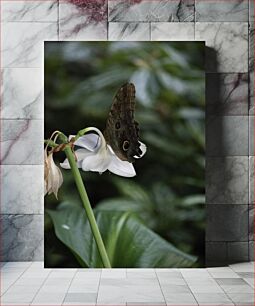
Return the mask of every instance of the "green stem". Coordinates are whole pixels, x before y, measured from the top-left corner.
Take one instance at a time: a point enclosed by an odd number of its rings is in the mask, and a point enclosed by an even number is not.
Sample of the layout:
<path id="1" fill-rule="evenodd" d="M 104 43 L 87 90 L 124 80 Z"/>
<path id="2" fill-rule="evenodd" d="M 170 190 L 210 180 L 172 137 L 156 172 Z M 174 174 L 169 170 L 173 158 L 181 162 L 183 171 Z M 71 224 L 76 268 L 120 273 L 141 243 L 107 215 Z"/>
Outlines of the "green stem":
<path id="1" fill-rule="evenodd" d="M 64 150 L 69 162 L 75 181 L 78 190 L 83 204 L 90 224 L 91 229 L 99 251 L 102 261 L 103 264 L 105 268 L 111 268 L 110 262 L 100 233 L 95 219 L 94 214 L 89 201 L 83 182 L 72 151 L 69 145 Z"/>

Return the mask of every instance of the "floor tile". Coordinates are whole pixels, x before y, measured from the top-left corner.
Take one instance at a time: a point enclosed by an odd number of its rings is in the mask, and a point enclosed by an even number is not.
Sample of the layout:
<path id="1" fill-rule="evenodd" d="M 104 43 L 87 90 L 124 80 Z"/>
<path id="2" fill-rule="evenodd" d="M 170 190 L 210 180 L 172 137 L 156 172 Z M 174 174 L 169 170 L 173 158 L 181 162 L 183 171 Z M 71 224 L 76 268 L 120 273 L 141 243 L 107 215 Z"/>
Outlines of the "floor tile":
<path id="1" fill-rule="evenodd" d="M 75 278 L 78 278 L 76 279 L 80 278 L 84 279 L 85 278 L 98 278 L 99 280 L 101 273 L 101 271 L 100 270 L 96 271 L 95 270 L 90 272 L 91 271 L 80 271 L 80 270 L 75 274 Z"/>
<path id="2" fill-rule="evenodd" d="M 246 263 L 241 263 L 230 265 L 230 268 L 236 272 L 254 272 L 254 263 L 248 262 Z"/>
<path id="3" fill-rule="evenodd" d="M 229 293 L 254 293 L 254 289 L 250 286 L 247 284 L 243 284 L 245 285 L 221 285 L 221 287 L 224 291 L 225 292 L 228 294 Z"/>
<path id="4" fill-rule="evenodd" d="M 245 306 L 250 305 L 254 306 L 254 295 L 253 293 L 247 294 L 249 293 L 228 293 L 229 298 L 233 301 L 235 305 L 241 306 Z"/>
<path id="5" fill-rule="evenodd" d="M 96 303 L 97 295 L 97 293 L 67 293 L 67 294 L 65 298 L 64 302 L 86 303 Z"/>
<path id="6" fill-rule="evenodd" d="M 240 278 L 215 278 L 215 279 L 219 285 L 244 285 L 246 284 L 244 280 Z"/>
<path id="7" fill-rule="evenodd" d="M 164 295 L 167 305 L 196 305 L 198 304 L 193 295 L 188 293 L 174 294 L 176 293 L 166 293 Z"/>
<path id="8" fill-rule="evenodd" d="M 35 297 L 31 305 L 61 305 L 64 300 L 66 294 L 65 292 L 61 293 L 50 293 L 52 294 L 41 292 L 41 293 L 39 292 Z"/>
<path id="9" fill-rule="evenodd" d="M 127 303 L 127 306 L 150 306 L 150 305 L 153 306 L 159 306 L 166 305 L 166 303 L 164 302 L 160 302 L 154 301 L 156 302 L 138 302 L 134 303 L 130 302 Z"/>
<path id="10" fill-rule="evenodd" d="M 90 278 L 82 279 L 78 279 L 74 278 L 68 290 L 68 292 L 73 293 L 91 293 L 96 292 L 98 291 L 99 283 L 99 279 L 88 279 Z"/>
<path id="11" fill-rule="evenodd" d="M 198 301 L 199 305 L 210 305 L 214 306 L 219 305 L 234 305 L 233 303 L 228 297 L 225 293 L 196 293 L 195 296 L 196 300 Z"/>
<path id="12" fill-rule="evenodd" d="M 119 286 L 100 286 L 99 288 L 97 300 L 97 305 L 111 304 L 114 305 L 125 304 L 126 302 L 125 287 L 124 289 L 119 282 Z"/>
<path id="13" fill-rule="evenodd" d="M 188 278 L 211 278 L 211 276 L 206 269 L 180 269 L 182 275 L 185 279 Z"/>
<path id="14" fill-rule="evenodd" d="M 154 270 L 152 269 L 127 269 L 127 278 L 156 278 L 156 274 Z"/>
<path id="15" fill-rule="evenodd" d="M 244 278 L 244 281 L 248 284 L 253 288 L 255 288 L 255 284 L 253 283 L 255 283 L 254 278 Z"/>
<path id="16" fill-rule="evenodd" d="M 31 267 L 32 263 L 33 262 L 16 262 L 12 261 L 14 262 L 6 262 L 4 266 L 1 270 L 4 270 L 10 268 L 27 268 Z"/>
<path id="17" fill-rule="evenodd" d="M 101 275 L 101 279 L 108 278 L 118 278 L 116 279 L 121 278 L 126 278 L 127 276 L 126 269 L 103 269 Z"/>
<path id="18" fill-rule="evenodd" d="M 212 276 L 213 277 L 218 279 L 219 278 L 239 278 L 240 276 L 230 268 L 228 267 L 216 267 L 214 268 L 207 268 L 207 270 Z"/>
<path id="19" fill-rule="evenodd" d="M 191 293 L 190 288 L 186 285 L 177 285 L 171 284 L 173 285 L 160 285 L 161 288 L 164 295 L 167 291 L 167 293 L 177 293 L 175 294 L 184 293 Z"/>
<path id="20" fill-rule="evenodd" d="M 216 285 L 205 285 L 199 284 L 201 285 L 189 285 L 190 290 L 195 294 L 196 293 L 212 293 L 210 294 L 217 293 L 222 293 L 224 292 L 222 288 L 220 286 Z"/>

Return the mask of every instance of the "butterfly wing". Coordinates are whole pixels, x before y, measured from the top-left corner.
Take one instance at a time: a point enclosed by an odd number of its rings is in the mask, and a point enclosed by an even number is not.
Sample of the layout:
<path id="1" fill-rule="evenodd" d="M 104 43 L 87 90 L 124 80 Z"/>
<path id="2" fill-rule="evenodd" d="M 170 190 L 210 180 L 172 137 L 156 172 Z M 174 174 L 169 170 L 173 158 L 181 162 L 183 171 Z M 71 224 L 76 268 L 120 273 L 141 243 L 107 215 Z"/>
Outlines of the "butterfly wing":
<path id="1" fill-rule="evenodd" d="M 139 137 L 139 127 L 138 123 L 134 120 L 135 102 L 135 88 L 134 84 L 130 83 L 126 83 L 119 89 L 114 98 L 106 124 L 104 134 L 106 141 L 111 147 L 116 155 L 122 160 L 132 162 L 136 159 L 134 156 L 139 157 L 142 153 L 140 148 Z"/>

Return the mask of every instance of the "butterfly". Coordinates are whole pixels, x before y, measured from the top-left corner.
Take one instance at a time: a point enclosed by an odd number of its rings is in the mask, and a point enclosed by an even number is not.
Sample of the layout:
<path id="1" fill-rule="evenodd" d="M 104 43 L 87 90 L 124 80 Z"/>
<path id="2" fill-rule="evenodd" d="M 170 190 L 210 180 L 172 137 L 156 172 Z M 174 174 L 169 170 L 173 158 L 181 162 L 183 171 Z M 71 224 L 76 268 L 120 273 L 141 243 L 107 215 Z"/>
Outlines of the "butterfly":
<path id="1" fill-rule="evenodd" d="M 131 83 L 127 83 L 121 86 L 114 97 L 113 101 L 106 124 L 106 127 L 104 131 L 104 136 L 107 142 L 111 147 L 114 152 L 121 160 L 130 162 L 134 162 L 136 158 L 140 158 L 143 154 L 141 149 L 141 145 L 143 145 L 139 140 L 139 126 L 138 122 L 134 120 L 135 102 L 135 85 Z"/>

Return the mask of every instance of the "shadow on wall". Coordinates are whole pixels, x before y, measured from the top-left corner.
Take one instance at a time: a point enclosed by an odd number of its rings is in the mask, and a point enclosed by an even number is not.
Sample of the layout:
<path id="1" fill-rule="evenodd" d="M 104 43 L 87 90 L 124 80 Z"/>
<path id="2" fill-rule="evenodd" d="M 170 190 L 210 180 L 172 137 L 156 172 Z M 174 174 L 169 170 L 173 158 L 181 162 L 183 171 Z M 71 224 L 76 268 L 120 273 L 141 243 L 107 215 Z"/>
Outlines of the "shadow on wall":
<path id="1" fill-rule="evenodd" d="M 231 129 L 235 127 L 234 117 L 228 117 L 228 115 L 236 114 L 237 110 L 232 108 L 237 106 L 231 99 L 232 92 L 244 81 L 242 74 L 229 75 L 218 72 L 218 66 L 217 53 L 214 49 L 206 47 L 206 71 L 214 71 L 206 75 L 206 172 L 206 262 L 206 266 L 220 266 L 248 260 L 248 243 L 246 243 L 246 238 L 248 234 L 247 222 L 248 218 L 248 210 L 247 205 L 232 205 L 235 204 L 247 204 L 245 198 L 247 195 L 247 190 L 246 185 L 242 182 L 242 172 L 247 172 L 236 153 L 231 150 L 233 143 L 239 139 L 232 139 Z M 236 99 L 241 100 L 237 103 L 243 103 L 239 95 Z M 246 129 L 242 132 L 246 133 Z M 231 158 L 226 157 L 231 155 Z"/>

